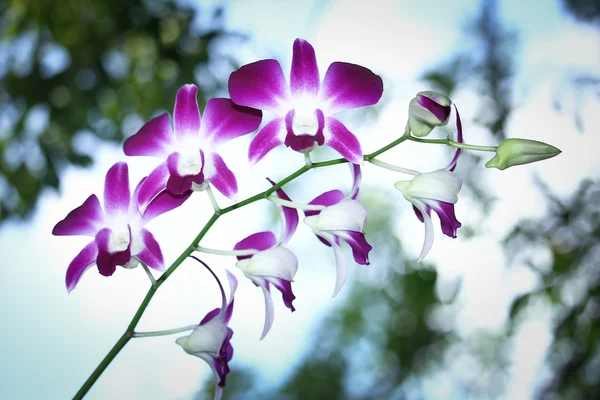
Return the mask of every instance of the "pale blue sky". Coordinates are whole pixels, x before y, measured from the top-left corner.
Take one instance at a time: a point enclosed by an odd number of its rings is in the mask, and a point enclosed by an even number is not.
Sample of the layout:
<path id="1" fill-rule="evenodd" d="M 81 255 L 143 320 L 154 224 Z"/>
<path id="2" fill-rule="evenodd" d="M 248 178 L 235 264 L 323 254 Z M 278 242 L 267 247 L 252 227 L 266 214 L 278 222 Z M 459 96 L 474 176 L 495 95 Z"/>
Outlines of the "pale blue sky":
<path id="1" fill-rule="evenodd" d="M 563 150 L 560 157 L 535 165 L 503 171 L 486 170 L 481 175 L 501 201 L 488 221 L 470 213 L 469 199 L 460 199 L 456 209 L 462 222 L 479 224 L 482 235 L 472 240 L 445 238 L 436 230 L 436 241 L 428 259 L 438 263 L 442 279 L 464 278 L 458 331 L 465 336 L 479 328 L 498 329 L 502 326 L 510 297 L 536 283 L 525 268 L 516 267 L 507 273 L 497 241 L 519 217 L 541 215 L 540 198 L 532 189 L 531 174 L 540 173 L 558 193 L 568 193 L 584 175 L 598 177 L 598 135 L 591 134 L 600 121 L 600 104 L 597 97 L 587 95 L 582 110 L 586 129 L 579 133 L 573 125 L 574 92 L 565 85 L 571 71 L 598 71 L 600 60 L 600 34 L 563 16 L 557 1 L 501 1 L 501 16 L 520 36 L 515 113 L 508 125 L 508 135 L 550 142 Z M 13 399 L 64 399 L 72 396 L 121 334 L 148 288 L 143 270 L 119 270 L 108 280 L 90 270 L 70 296 L 64 288 L 65 267 L 86 242 L 86 238 L 54 237 L 50 234 L 53 225 L 92 193 L 101 194 L 105 171 L 117 161 L 128 160 L 134 182 L 156 165 L 154 160 L 126 159 L 117 146 L 100 145 L 97 152 L 98 162 L 92 170 L 67 169 L 61 193 L 45 193 L 31 222 L 5 224 L 0 230 L 4 277 L 0 284 L 0 312 L 2 316 L 0 375 L 1 397 Z M 476 0 L 440 2 L 436 0 L 406 1 L 239 1 L 228 2 L 227 19 L 229 27 L 247 32 L 254 38 L 242 49 L 230 49 L 242 63 L 276 55 L 288 75 L 293 39 L 303 37 L 315 46 L 322 75 L 331 61 L 347 61 L 367 66 L 384 78 L 388 104 L 378 121 L 353 126 L 367 152 L 391 141 L 405 124 L 408 101 L 418 91 L 427 88 L 416 80 L 422 70 L 444 59 L 465 41 L 462 26 L 478 10 Z M 297 312 L 292 314 L 276 301 L 276 320 L 268 338 L 258 342 L 263 322 L 263 294 L 235 270 L 232 260 L 206 256 L 207 261 L 232 269 L 240 280 L 233 321 L 235 354 L 234 364 L 256 367 L 270 383 L 285 374 L 292 358 L 309 349 L 309 332 L 324 312 L 343 301 L 345 293 L 330 300 L 334 279 L 333 255 L 323 246 L 317 246 L 309 231 L 301 228 L 291 245 L 302 263 L 294 285 Z M 132 340 L 90 392 L 89 399 L 189 399 L 210 371 L 203 361 L 185 354 L 174 342 L 174 337 Z M 196 265 L 184 265 L 159 292 L 140 325 L 140 330 L 166 329 L 194 323 L 219 302 L 213 282 Z M 281 147 L 249 172 L 244 155 L 250 138 L 243 138 L 224 147 L 223 153 L 241 183 L 240 200 L 264 188 L 264 176 L 281 177 L 300 166 L 303 159 Z M 150 227 L 161 243 L 166 260 L 173 260 L 195 235 L 212 210 L 204 194 L 198 194 L 183 207 L 155 221 Z M 539 342 L 516 341 L 525 357 L 516 357 L 509 389 L 510 399 L 527 398 L 540 370 L 540 358 L 549 339 L 543 315 L 523 328 L 522 337 L 539 336 Z M 270 226 L 267 203 L 245 209 L 243 226 L 235 213 L 220 221 L 204 242 L 207 247 L 229 248 L 241 237 Z M 479 101 L 472 87 L 461 88 L 453 99 L 462 112 L 466 141 L 486 145 L 491 139 L 472 123 Z M 382 159 L 423 171 L 441 167 L 434 157 L 444 152 L 432 149 L 430 157 L 414 157 L 415 148 L 407 146 Z M 422 242 L 422 226 L 408 211 L 398 218 L 396 232 L 416 258 Z M 301 201 L 330 188 L 330 182 L 346 182 L 346 170 L 322 171 L 324 178 L 299 195 Z M 398 176 L 366 166 L 365 185 L 383 185 L 409 210 L 392 186 Z M 431 398 L 447 398 L 441 389 L 453 386 L 447 374 L 430 387 Z M 552 96 L 558 95 L 566 106 L 561 115 L 552 110 Z M 359 267 L 349 262 L 350 277 L 356 276 Z"/>

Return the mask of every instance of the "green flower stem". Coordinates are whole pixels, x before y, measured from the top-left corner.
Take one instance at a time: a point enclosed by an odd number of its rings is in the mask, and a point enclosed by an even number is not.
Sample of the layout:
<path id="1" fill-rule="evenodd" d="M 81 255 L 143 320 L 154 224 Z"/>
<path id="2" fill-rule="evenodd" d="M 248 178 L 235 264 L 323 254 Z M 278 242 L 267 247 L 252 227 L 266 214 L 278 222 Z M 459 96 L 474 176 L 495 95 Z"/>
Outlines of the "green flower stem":
<path id="1" fill-rule="evenodd" d="M 156 286 L 156 281 L 149 268 L 146 264 L 140 261 L 140 263 L 142 266 L 151 283 L 152 286 Z"/>
<path id="2" fill-rule="evenodd" d="M 467 150 L 481 151 L 492 152 L 496 152 L 498 146 L 486 146 L 476 145 L 461 143 L 454 141 L 449 138 L 443 139 L 425 139 L 412 136 L 409 136 L 408 139 L 415 142 L 431 144 L 443 144 L 452 147 L 459 148 Z"/>
<path id="3" fill-rule="evenodd" d="M 250 249 L 246 250 L 222 250 L 207 248 L 200 246 L 198 246 L 196 250 L 202 253 L 218 255 L 227 256 L 247 256 L 255 254 L 259 251 L 257 250 Z"/>
<path id="4" fill-rule="evenodd" d="M 401 167 L 390 164 L 376 159 L 371 159 L 370 162 L 372 164 L 380 167 L 386 169 L 398 172 L 415 176 L 421 174 L 417 171 Z"/>
<path id="5" fill-rule="evenodd" d="M 132 337 L 135 337 L 135 329 L 147 307 L 158 289 L 183 262 L 188 257 L 197 249 L 199 243 L 219 218 L 220 216 L 228 213 L 260 200 L 266 199 L 278 189 L 312 169 L 328 167 L 334 165 L 343 164 L 348 162 L 344 157 L 327 161 L 312 163 L 309 165 L 305 165 L 276 184 L 263 192 L 257 194 L 223 209 L 215 209 L 214 213 L 192 242 L 160 277 L 156 280 L 156 284 L 151 286 L 132 319 L 125 332 L 119 339 L 86 381 L 81 387 L 74 397 L 75 400 L 83 398 L 107 367 Z M 406 133 L 403 136 L 378 150 L 370 154 L 364 155 L 364 160 L 368 162 L 377 156 L 391 149 L 401 143 L 410 138 Z"/>

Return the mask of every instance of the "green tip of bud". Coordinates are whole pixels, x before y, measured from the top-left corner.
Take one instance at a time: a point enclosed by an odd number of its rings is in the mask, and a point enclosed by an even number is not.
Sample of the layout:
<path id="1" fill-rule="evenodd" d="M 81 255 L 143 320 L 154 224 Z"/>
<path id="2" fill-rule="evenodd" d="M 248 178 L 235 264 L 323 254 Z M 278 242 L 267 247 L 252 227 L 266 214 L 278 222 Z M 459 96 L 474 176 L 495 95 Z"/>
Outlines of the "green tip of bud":
<path id="1" fill-rule="evenodd" d="M 525 139 L 511 138 L 503 141 L 496 151 L 496 155 L 484 165 L 488 168 L 497 168 L 501 170 L 514 166 L 531 163 L 554 157 L 562 151 L 551 145 L 541 142 Z"/>

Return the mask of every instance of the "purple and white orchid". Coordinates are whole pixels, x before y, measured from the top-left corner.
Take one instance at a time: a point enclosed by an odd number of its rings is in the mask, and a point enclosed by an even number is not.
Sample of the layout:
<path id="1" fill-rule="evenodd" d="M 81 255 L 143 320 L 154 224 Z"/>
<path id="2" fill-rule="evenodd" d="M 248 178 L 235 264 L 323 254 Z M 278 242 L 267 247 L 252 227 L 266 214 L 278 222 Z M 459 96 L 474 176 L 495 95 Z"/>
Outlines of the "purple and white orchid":
<path id="1" fill-rule="evenodd" d="M 272 149 L 282 144 L 300 152 L 309 152 L 316 146 L 326 145 L 333 148 L 349 161 L 356 164 L 363 164 L 363 154 L 358 138 L 332 115 L 340 111 L 372 105 L 378 102 L 383 92 L 383 84 L 381 78 L 368 69 L 354 64 L 339 62 L 335 62 L 329 66 L 321 83 L 314 49 L 306 40 L 296 39 L 293 46 L 293 54 L 289 86 L 284 76 L 281 66 L 276 60 L 270 59 L 247 64 L 231 74 L 229 81 L 229 91 L 231 99 L 236 103 L 274 113 L 278 116 L 265 125 L 252 140 L 249 150 L 249 159 L 251 164 L 258 162 Z"/>
<path id="2" fill-rule="evenodd" d="M 199 185 L 206 180 L 228 198 L 235 198 L 238 189 L 235 176 L 216 151 L 217 146 L 227 141 L 254 131 L 259 127 L 262 117 L 261 111 L 237 105 L 227 98 L 215 98 L 208 101 L 202 119 L 198 108 L 197 95 L 198 88 L 194 85 L 188 84 L 179 89 L 176 98 L 173 116 L 173 129 L 170 123 L 168 114 L 165 113 L 149 121 L 134 135 L 128 138 L 123 145 L 125 154 L 131 156 L 154 156 L 166 160 L 152 172 L 159 182 L 166 186 L 169 191 L 176 195 L 182 194 L 191 189 L 194 184 Z"/>
<path id="3" fill-rule="evenodd" d="M 324 193 L 309 202 L 310 205 L 321 205 L 327 207 L 320 211 L 305 211 L 304 222 L 311 227 L 319 239 L 325 244 L 333 248 L 336 262 L 336 282 L 333 297 L 337 295 L 341 289 L 346 278 L 346 260 L 340 245 L 340 239 L 344 241 L 351 247 L 354 259 L 358 264 L 369 265 L 368 253 L 373 248 L 366 240 L 363 230 L 367 215 L 366 209 L 357 201 L 361 176 L 360 166 L 352 164 L 353 186 L 350 194 L 347 198 L 340 190 L 332 190 Z"/>
<path id="4" fill-rule="evenodd" d="M 462 151 L 459 147 L 450 163 L 446 168 L 427 173 L 419 174 L 409 181 L 400 181 L 395 184 L 395 188 L 401 191 L 406 200 L 413 204 L 413 209 L 419 220 L 425 224 L 425 237 L 423 246 L 417 261 L 420 261 L 427 255 L 433 244 L 434 235 L 431 217 L 431 210 L 435 211 L 440 220 L 442 232 L 446 235 L 453 238 L 457 238 L 457 229 L 462 226 L 455 216 L 454 205 L 458 200 L 458 194 L 462 185 L 462 180 L 453 172 Z M 456 112 L 456 123 L 459 143 L 463 143 L 462 126 L 459 113 L 455 106 Z"/>
<path id="5" fill-rule="evenodd" d="M 233 358 L 233 347 L 230 342 L 234 332 L 228 325 L 230 319 L 233 311 L 234 301 L 234 296 L 237 286 L 237 280 L 233 274 L 226 270 L 230 286 L 230 298 L 228 303 L 222 285 L 216 275 L 209 269 L 218 283 L 222 297 L 222 306 L 213 310 L 206 315 L 190 335 L 184 336 L 176 339 L 176 343 L 181 346 L 184 351 L 191 355 L 196 356 L 207 362 L 212 369 L 214 373 L 217 383 L 215 394 L 215 400 L 219 400 L 222 395 L 222 388 L 225 387 L 227 375 L 230 371 L 228 363 Z M 192 257 L 201 262 L 200 260 L 192 256 Z"/>
<path id="6" fill-rule="evenodd" d="M 155 190 L 147 190 L 143 198 L 140 194 L 140 189 L 151 177 L 142 179 L 130 197 L 128 167 L 126 163 L 120 162 L 112 166 L 106 174 L 104 193 L 104 210 L 95 194 L 89 196 L 82 205 L 73 210 L 53 228 L 53 235 L 85 235 L 95 237 L 69 264 L 66 275 L 66 287 L 69 292 L 74 289 L 84 272 L 96 263 L 101 276 L 111 276 L 115 271 L 117 266 L 132 268 L 141 262 L 156 270 L 164 270 L 164 261 L 160 247 L 152 233 L 143 227 L 154 218 L 181 205 L 190 196 L 191 192 L 176 197 L 155 185 L 146 186 Z"/>
<path id="7" fill-rule="evenodd" d="M 291 284 L 298 268 L 298 260 L 294 253 L 285 246 L 293 235 L 297 227 L 299 220 L 297 209 L 281 206 L 282 232 L 278 242 L 274 233 L 269 231 L 252 234 L 239 242 L 234 246 L 234 250 L 257 250 L 254 254 L 246 256 L 239 256 L 236 264 L 253 283 L 262 288 L 265 299 L 265 321 L 261 338 L 265 337 L 271 328 L 274 318 L 274 309 L 270 289 L 271 284 L 281 292 L 284 303 L 292 312 L 296 310 L 292 304 L 295 297 L 292 291 Z M 280 199 L 291 201 L 281 188 L 275 192 Z M 274 185 L 274 181 L 268 181 Z"/>

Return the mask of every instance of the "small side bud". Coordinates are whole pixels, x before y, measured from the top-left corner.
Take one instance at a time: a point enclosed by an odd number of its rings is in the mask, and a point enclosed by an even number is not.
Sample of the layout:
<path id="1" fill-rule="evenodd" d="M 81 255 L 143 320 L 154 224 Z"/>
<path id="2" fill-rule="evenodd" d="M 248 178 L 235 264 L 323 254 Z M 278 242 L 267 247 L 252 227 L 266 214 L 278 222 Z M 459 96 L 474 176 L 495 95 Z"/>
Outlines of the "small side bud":
<path id="1" fill-rule="evenodd" d="M 561 153 L 561 150 L 551 145 L 542 142 L 526 139 L 510 138 L 504 140 L 499 146 L 494 157 L 488 161 L 485 165 L 488 169 L 494 167 L 503 170 L 512 166 L 526 164 L 546 159 L 551 158 Z"/>
<path id="2" fill-rule="evenodd" d="M 451 100 L 446 96 L 440 93 L 433 91 L 421 91 L 414 97 L 409 104 L 409 126 L 410 130 L 414 136 L 421 137 L 427 136 L 435 127 L 447 124 L 451 111 Z"/>

